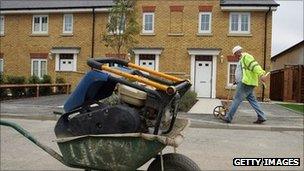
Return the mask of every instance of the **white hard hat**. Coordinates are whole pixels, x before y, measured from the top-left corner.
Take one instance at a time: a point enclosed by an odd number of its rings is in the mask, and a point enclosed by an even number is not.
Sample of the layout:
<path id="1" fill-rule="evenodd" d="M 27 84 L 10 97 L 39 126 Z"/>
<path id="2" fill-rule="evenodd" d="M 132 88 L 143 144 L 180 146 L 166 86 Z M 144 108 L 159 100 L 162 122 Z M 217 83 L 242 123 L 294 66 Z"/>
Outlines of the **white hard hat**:
<path id="1" fill-rule="evenodd" d="M 242 47 L 238 45 L 236 46 L 232 49 L 232 53 L 235 54 L 237 51 L 242 50 Z"/>

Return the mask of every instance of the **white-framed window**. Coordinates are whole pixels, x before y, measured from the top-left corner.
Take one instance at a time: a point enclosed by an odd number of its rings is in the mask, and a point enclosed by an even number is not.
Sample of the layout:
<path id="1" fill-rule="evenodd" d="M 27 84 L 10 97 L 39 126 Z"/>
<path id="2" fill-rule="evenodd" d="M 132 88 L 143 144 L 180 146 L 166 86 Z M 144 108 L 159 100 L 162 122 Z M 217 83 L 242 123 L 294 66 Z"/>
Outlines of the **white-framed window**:
<path id="1" fill-rule="evenodd" d="M 32 33 L 35 34 L 47 34 L 48 32 L 48 15 L 33 15 L 33 16 Z"/>
<path id="2" fill-rule="evenodd" d="M 63 17 L 63 33 L 67 33 L 69 34 L 73 33 L 73 14 L 64 14 Z"/>
<path id="3" fill-rule="evenodd" d="M 249 34 L 250 32 L 250 13 L 248 12 L 240 12 L 242 13 L 236 12 L 231 12 L 230 14 L 229 31 L 231 33 L 238 33 Z"/>
<path id="4" fill-rule="evenodd" d="M 237 67 L 237 63 L 239 62 L 228 62 L 228 68 L 227 77 L 228 77 L 227 81 L 227 85 L 229 86 L 233 85 L 233 84 L 235 81 L 235 72 Z"/>
<path id="5" fill-rule="evenodd" d="M 4 70 L 4 61 L 1 57 L 0 62 L 0 72 L 1 74 Z"/>
<path id="6" fill-rule="evenodd" d="M 143 13 L 143 27 L 142 32 L 145 33 L 154 33 L 154 13 L 152 12 L 147 12 Z"/>
<path id="7" fill-rule="evenodd" d="M 40 78 L 41 78 L 45 75 L 47 74 L 47 60 L 45 59 L 32 59 L 31 62 L 31 75 L 34 75 Z"/>
<path id="8" fill-rule="evenodd" d="M 126 20 L 125 16 L 121 16 L 113 17 L 109 16 L 108 19 L 108 23 L 115 23 L 116 21 L 116 29 L 110 30 L 108 30 L 110 34 L 120 34 L 124 33 L 126 26 Z"/>
<path id="9" fill-rule="evenodd" d="M 2 14 L 0 17 L 0 35 L 4 35 L 4 27 L 5 29 L 4 23 L 5 25 L 4 17 Z"/>
<path id="10" fill-rule="evenodd" d="M 211 33 L 211 29 L 212 13 L 210 12 L 200 12 L 199 15 L 199 33 Z"/>

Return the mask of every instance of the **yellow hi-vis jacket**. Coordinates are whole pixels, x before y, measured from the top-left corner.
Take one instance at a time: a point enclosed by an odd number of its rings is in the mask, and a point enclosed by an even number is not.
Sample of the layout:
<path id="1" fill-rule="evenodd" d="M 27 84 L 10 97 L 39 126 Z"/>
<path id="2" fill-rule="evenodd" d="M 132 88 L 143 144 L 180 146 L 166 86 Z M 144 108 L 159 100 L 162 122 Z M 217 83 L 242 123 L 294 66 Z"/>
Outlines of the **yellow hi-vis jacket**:
<path id="1" fill-rule="evenodd" d="M 264 76 L 265 72 L 262 68 L 254 58 L 253 56 L 247 53 L 242 53 L 242 56 L 240 60 L 242 68 L 242 83 L 253 86 L 258 86 L 259 79 L 263 74 Z"/>

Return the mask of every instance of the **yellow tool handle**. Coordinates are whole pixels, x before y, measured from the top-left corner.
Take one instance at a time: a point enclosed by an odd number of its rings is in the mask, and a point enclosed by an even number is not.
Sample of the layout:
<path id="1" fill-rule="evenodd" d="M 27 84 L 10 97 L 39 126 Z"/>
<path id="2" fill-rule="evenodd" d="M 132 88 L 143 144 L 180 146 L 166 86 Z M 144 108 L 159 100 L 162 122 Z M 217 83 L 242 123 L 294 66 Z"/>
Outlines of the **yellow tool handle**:
<path id="1" fill-rule="evenodd" d="M 134 75 L 127 73 L 121 71 L 110 67 L 108 66 L 103 65 L 102 64 L 101 69 L 112 73 L 117 75 L 122 76 L 128 79 L 135 80 L 142 83 L 149 85 L 156 88 L 156 89 L 164 91 L 169 94 L 173 94 L 177 91 L 176 90 L 173 86 L 169 86 L 163 85 L 153 81 L 151 81 L 147 79 L 141 77 L 137 75 Z"/>
<path id="2" fill-rule="evenodd" d="M 132 68 L 138 69 L 149 73 L 163 78 L 176 82 L 180 82 L 184 80 L 170 75 L 159 72 L 156 71 L 146 67 L 139 66 L 135 64 L 131 63 L 128 63 L 128 66 Z"/>

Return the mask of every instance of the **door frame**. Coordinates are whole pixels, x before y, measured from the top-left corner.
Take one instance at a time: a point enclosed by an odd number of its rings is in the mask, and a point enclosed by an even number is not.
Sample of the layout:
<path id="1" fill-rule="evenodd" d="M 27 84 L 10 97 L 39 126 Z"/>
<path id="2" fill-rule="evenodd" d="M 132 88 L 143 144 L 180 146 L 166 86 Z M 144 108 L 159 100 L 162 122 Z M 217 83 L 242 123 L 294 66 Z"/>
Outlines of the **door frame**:
<path id="1" fill-rule="evenodd" d="M 155 55 L 155 70 L 158 71 L 159 71 L 159 62 L 160 54 L 162 53 L 163 49 L 164 48 L 134 48 L 133 51 L 135 55 L 135 64 L 139 65 L 139 55 L 142 54 L 151 54 Z"/>
<path id="2" fill-rule="evenodd" d="M 197 55 L 201 55 L 212 56 L 212 71 L 211 80 L 212 78 L 211 85 L 211 98 L 216 98 L 216 81 L 217 63 L 217 57 L 218 57 L 221 50 L 222 49 L 215 48 L 209 49 L 211 48 L 189 48 L 187 49 L 190 56 L 190 81 L 193 83 L 195 83 L 195 62 L 196 62 L 195 57 Z M 191 90 L 195 91 L 195 84 L 191 87 Z"/>

